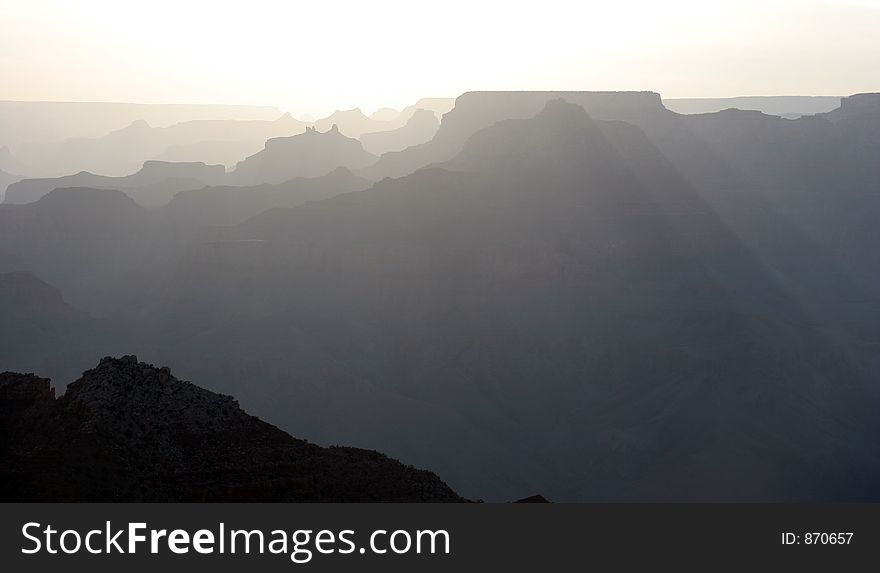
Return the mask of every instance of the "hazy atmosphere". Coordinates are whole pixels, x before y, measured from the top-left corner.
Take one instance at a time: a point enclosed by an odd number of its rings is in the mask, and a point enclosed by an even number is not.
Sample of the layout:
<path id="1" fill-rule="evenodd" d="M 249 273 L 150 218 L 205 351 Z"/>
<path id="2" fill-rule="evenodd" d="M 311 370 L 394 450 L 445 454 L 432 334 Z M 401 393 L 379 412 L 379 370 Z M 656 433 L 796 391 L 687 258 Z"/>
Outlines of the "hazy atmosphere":
<path id="1" fill-rule="evenodd" d="M 0 4 L 0 501 L 344 502 L 807 502 L 880 501 L 880 101 L 880 1 L 462 2 L 56 2 L 33 0 Z"/>
<path id="2" fill-rule="evenodd" d="M 403 107 L 426 95 L 452 97 L 470 90 L 654 90 L 668 97 L 711 97 L 747 95 L 841 95 L 871 90 L 880 51 L 875 33 L 880 25 L 880 0 L 746 0 L 707 2 L 697 0 L 547 1 L 539 3 L 447 0 L 428 3 L 399 0 L 361 1 L 191 1 L 159 0 L 148 2 L 33 0 L 4 2 L 0 8 L 0 76 L 3 80 L 0 98 L 11 100 L 99 101 L 275 105 L 294 114 L 318 115 L 359 106 L 369 113 L 381 106 Z"/>

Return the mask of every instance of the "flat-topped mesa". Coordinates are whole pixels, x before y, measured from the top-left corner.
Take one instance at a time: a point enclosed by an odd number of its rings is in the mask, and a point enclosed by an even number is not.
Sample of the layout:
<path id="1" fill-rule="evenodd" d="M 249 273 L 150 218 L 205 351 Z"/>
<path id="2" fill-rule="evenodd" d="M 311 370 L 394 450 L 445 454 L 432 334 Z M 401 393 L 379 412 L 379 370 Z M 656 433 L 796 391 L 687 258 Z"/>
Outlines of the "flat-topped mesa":
<path id="1" fill-rule="evenodd" d="M 174 162 L 155 160 L 149 160 L 144 162 L 141 170 L 132 175 L 132 179 L 147 179 L 151 182 L 155 183 L 168 178 L 194 178 L 209 181 L 214 180 L 219 182 L 225 174 L 225 167 L 221 165 L 209 165 L 203 162 Z"/>
<path id="2" fill-rule="evenodd" d="M 880 93 L 859 93 L 841 99 L 841 103 L 839 111 L 846 113 L 851 113 L 853 112 L 861 114 L 863 113 L 880 114 Z"/>
<path id="3" fill-rule="evenodd" d="M 414 146 L 398 152 L 390 152 L 383 155 L 379 162 L 363 170 L 361 175 L 377 180 L 387 177 L 400 177 L 425 166 L 450 160 L 459 152 L 464 144 L 473 134 L 500 121 L 511 119 L 525 119 L 536 116 L 545 106 L 548 101 L 560 99 L 583 108 L 593 118 L 599 120 L 618 120 L 633 124 L 647 131 L 659 131 L 675 123 L 680 116 L 665 108 L 658 93 L 646 91 L 640 92 L 586 92 L 574 91 L 496 92 L 482 91 L 464 93 L 456 99 L 454 108 L 443 115 L 439 128 L 433 138 L 425 144 Z"/>
<path id="4" fill-rule="evenodd" d="M 691 114 L 696 118 L 704 120 L 710 120 L 714 119 L 721 120 L 743 120 L 766 121 L 783 120 L 781 116 L 767 114 L 758 110 L 746 110 L 738 108 L 727 108 L 714 112 L 709 112 L 698 114 Z"/>
<path id="5" fill-rule="evenodd" d="M 444 115 L 435 139 L 438 143 L 460 145 L 471 135 L 483 128 L 505 119 L 523 119 L 537 115 L 548 101 L 559 99 L 581 106 L 593 118 L 603 120 L 619 120 L 637 123 L 656 117 L 672 115 L 663 105 L 659 94 L 655 92 L 578 92 L 574 91 L 518 92 L 500 92 L 467 92 L 456 99 L 455 107 Z"/>

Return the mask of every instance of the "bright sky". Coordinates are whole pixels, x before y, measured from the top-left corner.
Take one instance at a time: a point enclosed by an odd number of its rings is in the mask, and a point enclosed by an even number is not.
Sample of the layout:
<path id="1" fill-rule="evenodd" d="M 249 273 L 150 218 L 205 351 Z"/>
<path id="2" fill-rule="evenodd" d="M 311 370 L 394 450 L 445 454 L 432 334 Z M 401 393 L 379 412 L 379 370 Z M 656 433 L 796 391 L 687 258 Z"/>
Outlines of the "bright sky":
<path id="1" fill-rule="evenodd" d="M 428 3 L 415 0 L 306 1 L 288 0 L 209 1 L 193 0 L 3 0 L 0 4 L 0 99 L 271 104 L 301 114 L 361 106 L 367 113 L 380 106 L 402 107 L 424 96 L 454 96 L 473 89 L 655 90 L 667 97 L 709 97 L 743 95 L 837 95 L 880 90 L 880 0 L 609 0 L 596 2 L 572 0 L 515 1 L 439 0 Z"/>

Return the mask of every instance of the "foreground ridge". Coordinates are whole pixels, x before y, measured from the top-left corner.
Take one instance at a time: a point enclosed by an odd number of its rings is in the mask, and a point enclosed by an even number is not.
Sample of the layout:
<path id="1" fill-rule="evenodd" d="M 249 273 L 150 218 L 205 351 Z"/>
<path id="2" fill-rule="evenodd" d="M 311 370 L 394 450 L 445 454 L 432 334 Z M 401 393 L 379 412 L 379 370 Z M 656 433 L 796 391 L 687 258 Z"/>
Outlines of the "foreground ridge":
<path id="1" fill-rule="evenodd" d="M 170 370 L 138 361 L 134 355 L 117 358 L 108 357 L 68 386 L 66 393 L 57 400 L 48 380 L 31 374 L 0 373 L 0 499 L 7 501 L 224 501 L 454 502 L 463 500 L 433 473 L 407 466 L 378 452 L 346 447 L 323 448 L 295 438 L 241 410 L 233 397 L 217 394 L 173 377 Z"/>

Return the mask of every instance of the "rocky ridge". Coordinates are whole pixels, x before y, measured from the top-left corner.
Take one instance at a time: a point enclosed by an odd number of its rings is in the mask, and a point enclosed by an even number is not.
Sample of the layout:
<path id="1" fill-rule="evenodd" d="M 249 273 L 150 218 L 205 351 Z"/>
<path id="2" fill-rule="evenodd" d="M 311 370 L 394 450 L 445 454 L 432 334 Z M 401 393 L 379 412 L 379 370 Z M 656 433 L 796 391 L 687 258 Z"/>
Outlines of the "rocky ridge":
<path id="1" fill-rule="evenodd" d="M 182 502 L 205 501 L 301 502 L 305 501 L 440 502 L 463 501 L 433 473 L 407 466 L 374 451 L 342 447 L 323 448 L 295 438 L 241 410 L 233 397 L 217 394 L 175 378 L 168 369 L 138 361 L 134 355 L 117 359 L 108 357 L 71 384 L 64 395 L 56 400 L 48 380 L 32 374 L 2 373 L 0 379 L 0 499 L 6 501 L 165 501 Z"/>

